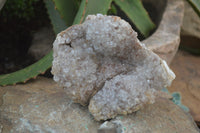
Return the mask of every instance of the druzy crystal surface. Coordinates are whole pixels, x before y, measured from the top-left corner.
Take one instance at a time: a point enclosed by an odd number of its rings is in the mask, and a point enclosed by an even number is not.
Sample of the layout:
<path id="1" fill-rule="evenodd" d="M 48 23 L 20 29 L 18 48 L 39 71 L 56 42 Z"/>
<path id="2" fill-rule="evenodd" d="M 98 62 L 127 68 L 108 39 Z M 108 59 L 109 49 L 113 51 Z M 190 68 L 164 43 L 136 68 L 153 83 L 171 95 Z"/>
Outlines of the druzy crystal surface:
<path id="1" fill-rule="evenodd" d="M 89 105 L 89 110 L 96 120 L 104 120 L 113 118 L 118 114 L 127 114 L 138 110 L 144 105 L 148 103 L 153 103 L 156 95 L 156 92 L 164 87 L 169 86 L 175 77 L 174 73 L 170 69 L 164 60 L 154 53 L 146 48 L 137 38 L 137 34 L 128 23 L 116 16 L 107 16 L 99 14 L 97 15 L 89 15 L 83 24 L 76 25 L 72 26 L 59 34 L 58 35 L 53 45 L 54 54 L 53 55 L 54 58 L 53 63 L 52 72 L 54 76 L 54 80 L 59 83 L 60 86 L 64 88 L 68 96 L 75 102 L 85 105 Z"/>

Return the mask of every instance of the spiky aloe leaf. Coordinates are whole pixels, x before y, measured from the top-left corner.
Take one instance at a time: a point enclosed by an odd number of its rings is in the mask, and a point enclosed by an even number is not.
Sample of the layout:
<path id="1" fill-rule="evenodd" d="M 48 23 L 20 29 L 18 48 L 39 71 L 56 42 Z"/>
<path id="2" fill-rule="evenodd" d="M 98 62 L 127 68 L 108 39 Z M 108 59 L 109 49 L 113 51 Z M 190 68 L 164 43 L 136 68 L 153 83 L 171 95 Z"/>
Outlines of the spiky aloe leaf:
<path id="1" fill-rule="evenodd" d="M 115 5 L 111 3 L 110 9 L 108 10 L 107 14 L 110 15 L 117 15 L 117 9 Z"/>
<path id="2" fill-rule="evenodd" d="M 53 27 L 55 34 L 57 34 L 61 31 L 67 28 L 67 24 L 66 26 L 65 22 L 61 17 L 58 11 L 57 11 L 55 6 L 52 0 L 44 0 L 46 8 L 47 8 L 47 11 L 49 15 L 49 17 L 53 26 Z"/>
<path id="3" fill-rule="evenodd" d="M 151 20 L 148 14 L 144 8 L 141 2 L 141 0 L 114 0 L 114 1 L 121 9 L 131 20 L 143 35 L 146 37 L 148 36 L 150 31 L 154 28 L 155 28 L 155 26 L 153 22 Z"/>
<path id="4" fill-rule="evenodd" d="M 78 9 L 78 6 L 77 1 L 73 0 L 53 0 L 54 3 L 57 10 L 58 10 L 66 25 L 68 26 L 72 25 L 74 18 Z"/>
<path id="5" fill-rule="evenodd" d="M 43 73 L 49 68 L 50 68 L 52 63 L 51 63 L 53 59 L 52 56 L 52 52 L 51 52 L 48 54 L 40 60 L 34 64 L 29 66 L 24 69 L 11 73 L 3 75 L 0 76 L 0 85 L 4 86 L 6 85 L 15 84 L 19 82 L 25 82 L 29 79 L 35 77 L 39 74 Z"/>
<path id="6" fill-rule="evenodd" d="M 187 0 L 193 8 L 200 18 L 200 0 Z"/>
<path id="7" fill-rule="evenodd" d="M 109 8 L 112 1 L 113 0 L 82 0 L 82 1 L 77 14 L 73 23 L 74 24 L 78 24 L 83 22 L 87 15 L 100 13 L 102 14 L 106 14 Z"/>

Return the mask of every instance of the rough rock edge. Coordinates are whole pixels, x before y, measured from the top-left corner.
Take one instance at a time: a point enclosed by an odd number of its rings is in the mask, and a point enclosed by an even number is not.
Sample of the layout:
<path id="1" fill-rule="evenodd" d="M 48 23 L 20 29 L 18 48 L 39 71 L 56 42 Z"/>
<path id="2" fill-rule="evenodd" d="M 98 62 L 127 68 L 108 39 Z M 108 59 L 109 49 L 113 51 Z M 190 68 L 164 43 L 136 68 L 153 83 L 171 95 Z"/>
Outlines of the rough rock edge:
<path id="1" fill-rule="evenodd" d="M 146 46 L 147 48 L 151 50 L 157 54 L 163 59 L 166 61 L 168 65 L 170 64 L 176 53 L 177 52 L 180 41 L 180 35 L 181 27 L 184 15 L 184 2 L 181 0 L 167 0 L 167 5 L 158 28 L 153 35 L 152 35 L 143 41 L 142 41 Z"/>

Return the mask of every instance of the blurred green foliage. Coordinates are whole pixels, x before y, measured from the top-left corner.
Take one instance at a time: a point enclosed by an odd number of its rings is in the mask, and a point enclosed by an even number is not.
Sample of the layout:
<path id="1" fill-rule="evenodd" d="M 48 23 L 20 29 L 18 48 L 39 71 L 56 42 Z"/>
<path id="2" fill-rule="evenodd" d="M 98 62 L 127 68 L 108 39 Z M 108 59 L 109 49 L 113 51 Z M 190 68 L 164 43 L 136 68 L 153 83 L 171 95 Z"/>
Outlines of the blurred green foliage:
<path id="1" fill-rule="evenodd" d="M 9 20 L 14 18 L 23 19 L 27 21 L 28 21 L 33 17 L 35 16 L 34 9 L 34 5 L 40 0 L 7 0 L 2 10 L 1 11 L 1 15 L 4 19 L 4 21 L 7 21 L 9 18 Z"/>

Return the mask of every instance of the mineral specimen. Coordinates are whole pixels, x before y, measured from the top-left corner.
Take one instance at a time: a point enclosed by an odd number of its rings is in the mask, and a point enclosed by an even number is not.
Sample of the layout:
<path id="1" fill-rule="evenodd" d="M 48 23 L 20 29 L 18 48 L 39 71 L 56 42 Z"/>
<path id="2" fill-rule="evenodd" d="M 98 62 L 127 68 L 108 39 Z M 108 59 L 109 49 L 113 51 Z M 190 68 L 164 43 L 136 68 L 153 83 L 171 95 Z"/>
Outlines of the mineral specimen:
<path id="1" fill-rule="evenodd" d="M 89 15 L 83 24 L 75 25 L 60 33 L 55 40 L 53 49 L 54 51 L 54 57 L 52 71 L 54 75 L 54 80 L 59 83 L 60 86 L 64 88 L 69 97 L 75 102 L 85 105 L 89 104 L 89 110 L 96 120 L 104 120 L 113 118 L 118 114 L 125 114 L 135 112 L 144 105 L 148 103 L 153 103 L 156 95 L 156 92 L 164 87 L 169 86 L 175 77 L 174 73 L 170 70 L 165 61 L 161 59 L 155 54 L 144 46 L 137 38 L 137 34 L 128 23 L 115 16 L 106 16 L 99 14 L 97 15 Z"/>

